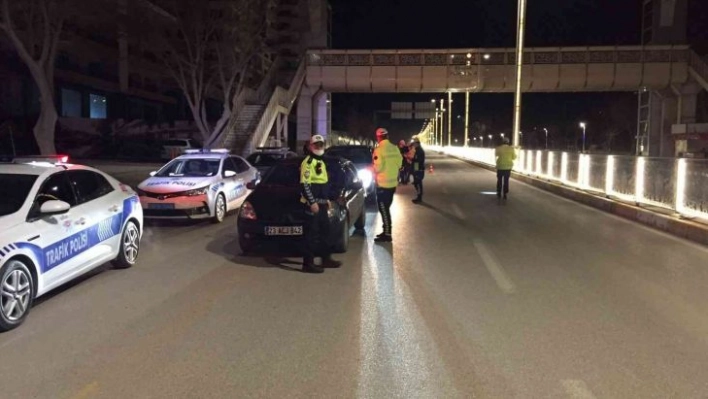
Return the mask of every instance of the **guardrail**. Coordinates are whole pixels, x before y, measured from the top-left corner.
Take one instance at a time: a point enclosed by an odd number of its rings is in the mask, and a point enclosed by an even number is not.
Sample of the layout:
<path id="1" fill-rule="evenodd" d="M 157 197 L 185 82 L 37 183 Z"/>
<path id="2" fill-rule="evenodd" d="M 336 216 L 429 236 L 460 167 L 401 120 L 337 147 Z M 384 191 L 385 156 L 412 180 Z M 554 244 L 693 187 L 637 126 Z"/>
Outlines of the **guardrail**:
<path id="1" fill-rule="evenodd" d="M 471 49 L 409 50 L 335 50 L 329 49 L 309 50 L 307 54 L 307 63 L 311 66 L 455 66 L 462 67 L 472 65 L 516 65 L 515 48 L 494 48 L 490 49 L 470 48 Z M 524 50 L 524 65 L 545 64 L 596 64 L 629 63 L 657 63 L 688 62 L 692 52 L 687 45 L 671 45 L 665 46 L 658 45 L 654 46 L 611 46 L 528 48 Z"/>
<path id="2" fill-rule="evenodd" d="M 568 152 L 535 150 L 519 150 L 513 171 L 540 179 L 550 181 L 610 198 L 633 202 L 638 205 L 648 205 L 672 210 L 684 217 L 708 220 L 708 160 L 700 159 L 643 157 L 572 153 Z M 474 147 L 442 147 L 430 146 L 429 148 L 460 158 L 492 166 L 495 165 L 494 149 Z"/>

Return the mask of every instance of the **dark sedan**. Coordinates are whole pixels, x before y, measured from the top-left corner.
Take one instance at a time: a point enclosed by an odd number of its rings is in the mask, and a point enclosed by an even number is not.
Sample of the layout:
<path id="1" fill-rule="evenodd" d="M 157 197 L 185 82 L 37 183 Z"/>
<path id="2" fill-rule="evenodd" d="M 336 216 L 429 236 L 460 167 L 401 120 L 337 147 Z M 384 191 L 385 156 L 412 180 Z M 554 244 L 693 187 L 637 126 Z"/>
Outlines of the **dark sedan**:
<path id="1" fill-rule="evenodd" d="M 300 243 L 303 239 L 305 215 L 305 207 L 300 201 L 300 166 L 304 157 L 284 159 L 270 169 L 257 186 L 249 185 L 254 190 L 245 200 L 239 212 L 238 223 L 239 244 L 244 255 L 251 252 L 260 244 L 275 244 Z M 345 199 L 344 206 L 333 200 L 333 206 L 328 213 L 330 223 L 330 236 L 335 254 L 347 251 L 352 223 L 358 229 L 363 229 L 366 221 L 365 200 L 365 190 L 353 163 L 343 158 L 326 157 L 327 170 L 332 188 L 332 198 L 337 198 L 341 193 Z"/>
<path id="2" fill-rule="evenodd" d="M 359 179 L 361 180 L 368 197 L 373 200 L 375 193 L 375 189 L 373 169 L 373 149 L 365 145 L 340 145 L 329 147 L 325 153 L 327 156 L 342 157 L 352 162 L 356 167 Z"/>

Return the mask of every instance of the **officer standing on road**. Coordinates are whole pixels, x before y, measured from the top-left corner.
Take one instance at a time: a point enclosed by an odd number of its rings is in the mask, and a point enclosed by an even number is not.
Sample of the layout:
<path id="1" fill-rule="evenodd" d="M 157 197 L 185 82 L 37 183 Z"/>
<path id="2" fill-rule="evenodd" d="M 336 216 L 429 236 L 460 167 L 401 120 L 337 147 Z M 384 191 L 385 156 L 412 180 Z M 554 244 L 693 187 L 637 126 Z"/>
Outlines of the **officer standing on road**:
<path id="1" fill-rule="evenodd" d="M 373 155 L 375 179 L 376 183 L 377 203 L 383 222 L 383 233 L 378 235 L 375 239 L 376 242 L 392 242 L 392 223 L 390 209 L 398 182 L 398 176 L 402 161 L 402 156 L 397 146 L 391 143 L 388 138 L 388 131 L 383 128 L 377 128 L 376 133 L 378 145 L 375 149 Z"/>
<path id="2" fill-rule="evenodd" d="M 300 180 L 302 192 L 301 202 L 306 206 L 305 211 L 307 218 L 304 228 L 305 241 L 303 251 L 303 271 L 310 273 L 322 273 L 325 268 L 336 268 L 341 266 L 341 262 L 333 260 L 331 256 L 331 248 L 329 241 L 329 227 L 328 210 L 331 205 L 330 200 L 330 184 L 326 165 L 323 159 L 325 142 L 321 135 L 313 135 L 310 141 L 309 153 L 302 162 L 300 169 Z M 317 255 L 322 257 L 322 267 L 315 266 L 314 259 Z"/>
<path id="3" fill-rule="evenodd" d="M 515 149 L 509 145 L 509 139 L 504 137 L 502 145 L 496 147 L 495 152 L 497 175 L 497 191 L 496 191 L 499 202 L 501 203 L 502 199 L 506 202 L 509 189 L 509 181 L 514 162 L 516 155 Z"/>
<path id="4" fill-rule="evenodd" d="M 413 136 L 411 146 L 414 152 L 414 156 L 412 160 L 412 172 L 414 179 L 413 185 L 416 190 L 417 196 L 412 202 L 418 204 L 422 202 L 423 194 L 423 181 L 425 174 L 425 152 L 420 143 L 418 136 Z"/>

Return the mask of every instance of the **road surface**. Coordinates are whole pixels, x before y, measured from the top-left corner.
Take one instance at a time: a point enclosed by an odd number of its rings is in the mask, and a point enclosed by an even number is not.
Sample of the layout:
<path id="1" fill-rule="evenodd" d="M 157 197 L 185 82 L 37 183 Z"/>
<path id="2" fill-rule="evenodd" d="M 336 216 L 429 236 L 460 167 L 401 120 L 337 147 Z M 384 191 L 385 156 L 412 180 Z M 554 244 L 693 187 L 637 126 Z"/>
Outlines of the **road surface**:
<path id="1" fill-rule="evenodd" d="M 493 193 L 494 177 L 491 172 L 428 154 L 436 172 L 426 175 L 425 205 L 412 205 L 413 187 L 400 187 L 394 203 L 394 243 L 381 245 L 371 240 L 381 229 L 376 213 L 370 213 L 367 238 L 354 236 L 342 268 L 315 275 L 301 273 L 297 257 L 239 255 L 234 215 L 218 226 L 205 223 L 160 224 L 146 229 L 139 265 L 128 270 L 103 269 L 39 301 L 22 328 L 0 335 L 0 398 L 510 398 L 702 398 L 708 396 L 708 250 L 698 246 L 514 182 L 507 206 L 499 206 Z"/>

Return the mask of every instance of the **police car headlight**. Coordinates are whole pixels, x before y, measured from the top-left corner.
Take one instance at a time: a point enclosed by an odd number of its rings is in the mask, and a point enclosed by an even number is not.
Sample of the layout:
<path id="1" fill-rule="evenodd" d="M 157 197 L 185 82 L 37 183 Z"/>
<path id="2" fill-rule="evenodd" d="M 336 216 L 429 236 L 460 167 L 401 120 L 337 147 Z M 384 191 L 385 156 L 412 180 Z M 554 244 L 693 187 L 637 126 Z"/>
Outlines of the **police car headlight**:
<path id="1" fill-rule="evenodd" d="M 203 195 L 207 194 L 208 190 L 208 187 L 209 186 L 201 188 L 187 191 L 183 194 L 186 196 L 196 196 Z"/>
<path id="2" fill-rule="evenodd" d="M 358 176 L 359 178 L 362 182 L 364 188 L 368 188 L 371 184 L 373 180 L 373 175 L 371 171 L 367 169 L 362 169 L 358 171 Z"/>

